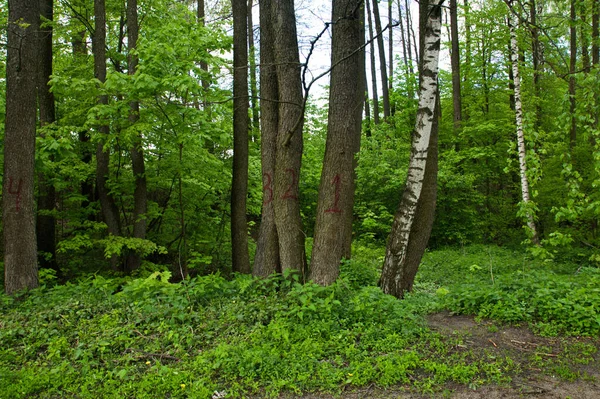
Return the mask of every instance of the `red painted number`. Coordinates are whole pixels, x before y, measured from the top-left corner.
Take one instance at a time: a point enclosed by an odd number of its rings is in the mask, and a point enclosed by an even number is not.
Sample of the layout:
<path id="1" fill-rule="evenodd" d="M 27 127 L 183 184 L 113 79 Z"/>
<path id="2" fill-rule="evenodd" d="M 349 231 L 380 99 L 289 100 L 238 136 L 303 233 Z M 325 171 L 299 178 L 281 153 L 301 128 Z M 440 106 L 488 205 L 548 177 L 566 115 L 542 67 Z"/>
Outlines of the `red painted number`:
<path id="1" fill-rule="evenodd" d="M 290 176 L 291 180 L 289 185 L 287 189 L 282 198 L 283 199 L 290 199 L 297 200 L 298 198 L 295 193 L 295 191 L 298 186 L 298 179 L 296 171 L 292 169 L 289 168 L 285 170 Z"/>
<path id="2" fill-rule="evenodd" d="M 266 182 L 263 187 L 263 205 L 267 205 L 271 203 L 273 200 L 272 176 L 272 174 L 270 173 L 264 173 L 263 176 L 267 178 Z"/>
<path id="3" fill-rule="evenodd" d="M 8 179 L 8 193 L 15 196 L 15 204 L 16 212 L 20 211 L 21 200 L 22 180 L 20 177 L 18 183 L 16 190 L 13 187 L 13 180 L 10 176 Z"/>
<path id="4" fill-rule="evenodd" d="M 331 184 L 335 186 L 334 199 L 334 203 L 333 207 L 329 208 L 330 209 L 325 210 L 325 213 L 342 213 L 342 211 L 339 207 L 340 194 L 341 186 L 341 179 L 339 174 L 336 174 L 334 178 L 331 183 Z"/>

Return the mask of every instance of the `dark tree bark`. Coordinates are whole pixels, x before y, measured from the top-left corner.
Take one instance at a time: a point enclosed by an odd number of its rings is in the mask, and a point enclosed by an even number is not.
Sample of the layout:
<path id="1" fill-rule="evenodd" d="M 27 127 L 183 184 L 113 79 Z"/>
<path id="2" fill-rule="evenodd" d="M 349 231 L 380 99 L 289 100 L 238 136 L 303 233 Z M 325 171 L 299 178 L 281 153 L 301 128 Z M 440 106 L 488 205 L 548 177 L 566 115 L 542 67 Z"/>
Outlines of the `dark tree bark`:
<path id="1" fill-rule="evenodd" d="M 364 53 L 356 51 L 361 47 L 361 7 L 357 7 L 355 0 L 333 0 L 332 21 L 336 21 L 332 28 L 332 63 L 334 67 L 331 72 L 327 138 L 325 154 L 319 189 L 310 275 L 310 279 L 321 285 L 329 285 L 338 278 L 341 258 L 350 258 L 355 182 L 355 156 L 360 148 L 361 120 L 364 91 L 363 80 L 355 78 L 363 75 Z"/>
<path id="2" fill-rule="evenodd" d="M 464 67 L 462 71 L 463 84 L 462 90 L 464 96 L 465 92 L 470 86 L 467 84 L 470 80 L 470 66 L 472 63 L 472 41 L 471 36 L 470 13 L 470 9 L 468 0 L 464 0 L 463 4 L 464 10 L 465 39 L 465 60 Z M 463 121 L 467 121 L 469 117 L 468 112 L 468 107 L 463 108 Z"/>
<path id="3" fill-rule="evenodd" d="M 412 36 L 414 35 L 414 31 L 412 29 L 412 21 L 409 3 L 409 1 L 405 0 L 406 34 L 407 42 L 406 40 L 406 45 L 408 53 L 409 70 L 412 77 L 414 74 L 413 60 L 412 53 Z"/>
<path id="4" fill-rule="evenodd" d="M 570 7 L 570 44 L 569 85 L 570 112 L 571 118 L 569 142 L 571 151 L 575 147 L 577 139 L 576 119 L 575 115 L 576 107 L 576 82 L 575 78 L 577 57 L 577 44 L 576 21 L 576 6 L 577 0 L 571 0 Z"/>
<path id="5" fill-rule="evenodd" d="M 395 216 L 387 246 L 380 284 L 384 292 L 400 298 L 404 296 L 406 292 L 411 290 L 418 267 L 428 241 L 433 223 L 437 190 L 437 129 L 438 119 L 437 106 L 438 86 L 437 82 L 441 27 L 441 0 L 422 0 L 420 4 L 421 35 L 421 58 L 423 62 L 420 71 L 420 83 L 419 104 L 406 185 L 398 210 Z"/>
<path id="6" fill-rule="evenodd" d="M 275 37 L 274 46 L 277 69 L 279 110 L 276 156 L 274 178 L 274 204 L 275 219 L 279 241 L 279 251 L 282 271 L 293 269 L 305 273 L 306 261 L 304 242 L 305 235 L 302 229 L 299 200 L 299 182 L 303 147 L 302 134 L 304 119 L 303 98 L 301 82 L 301 75 L 293 0 L 280 0 L 272 3 L 273 7 L 274 29 Z"/>
<path id="7" fill-rule="evenodd" d="M 542 70 L 541 66 L 542 60 L 541 48 L 539 40 L 538 15 L 538 5 L 535 0 L 530 0 L 530 17 L 532 40 L 532 51 L 533 73 L 533 77 L 535 112 L 534 129 L 539 130 L 541 123 L 541 113 L 540 92 L 541 94 L 540 79 L 542 74 Z"/>
<path id="8" fill-rule="evenodd" d="M 405 78 L 407 90 L 408 97 L 413 100 L 414 96 L 414 91 L 411 82 L 413 72 L 412 69 L 412 63 L 409 58 L 407 51 L 407 41 L 405 37 L 404 22 L 402 14 L 402 3 L 398 0 L 399 20 L 400 29 L 401 33 L 402 49 L 403 53 L 403 60 L 405 68 Z M 410 51 L 410 42 L 408 42 L 408 51 Z"/>
<path id="9" fill-rule="evenodd" d="M 54 96 L 50 89 L 49 84 L 52 73 L 52 39 L 53 31 L 51 23 L 53 19 L 53 0 L 39 0 L 41 20 L 39 34 L 39 56 L 40 60 L 38 74 L 38 95 L 40 126 L 44 127 L 55 122 L 55 107 Z M 40 268 L 49 268 L 60 272 L 56 260 L 56 221 L 54 216 L 47 214 L 55 209 L 56 199 L 56 190 L 49 177 L 41 171 L 38 175 L 38 210 L 36 227 L 37 239 L 37 248 L 40 253 L 38 259 Z"/>
<path id="10" fill-rule="evenodd" d="M 377 39 L 377 43 L 379 52 L 380 70 L 382 85 L 382 94 L 384 113 L 384 118 L 388 118 L 391 114 L 390 101 L 389 96 L 387 67 L 384 42 L 384 37 L 382 31 L 381 20 L 379 10 L 378 0 L 371 0 L 373 5 L 373 9 Z"/>
<path id="11" fill-rule="evenodd" d="M 231 193 L 231 228 L 232 250 L 232 268 L 234 272 L 247 273 L 251 272 L 249 259 L 246 211 L 247 207 L 248 177 L 248 113 L 249 109 L 248 98 L 248 77 L 247 4 L 245 0 L 232 0 L 234 36 L 234 86 L 233 90 L 234 102 L 234 134 L 233 173 Z"/>
<path id="12" fill-rule="evenodd" d="M 586 5 L 587 1 L 581 0 L 579 4 L 580 23 L 580 27 L 581 49 L 583 70 L 586 74 L 590 72 L 590 60 L 589 47 L 588 32 L 587 7 Z"/>
<path id="13" fill-rule="evenodd" d="M 392 30 L 393 23 L 393 19 L 392 15 L 393 11 L 393 0 L 388 0 L 388 62 L 388 87 L 390 94 L 393 88 L 394 61 L 394 51 L 393 28 Z M 391 108 L 392 115 L 394 112 L 393 105 L 391 105 L 392 109 Z"/>
<path id="14" fill-rule="evenodd" d="M 4 254 L 5 292 L 10 295 L 24 289 L 34 288 L 38 286 L 37 251 L 35 225 L 34 183 L 35 142 L 36 134 L 36 94 L 38 66 L 38 35 L 40 13 L 38 1 L 9 0 L 8 7 L 6 86 L 6 103 L 2 205 Z"/>
<path id="15" fill-rule="evenodd" d="M 596 1 L 593 1 L 592 18 L 592 64 L 597 67 L 600 63 L 600 36 L 599 32 L 600 18 L 600 2 Z"/>
<path id="16" fill-rule="evenodd" d="M 201 60 L 199 64 L 201 69 L 205 75 L 201 79 L 201 83 L 204 91 L 204 95 L 203 108 L 207 113 L 208 119 L 210 119 L 211 111 L 210 104 L 206 101 L 206 97 L 210 87 L 210 81 L 208 77 L 208 64 L 205 60 Z M 203 27 L 205 27 L 205 0 L 197 0 L 197 22 Z"/>
<path id="17" fill-rule="evenodd" d="M 136 133 L 133 146 L 131 149 L 132 169 L 135 180 L 133 217 L 133 238 L 146 239 L 147 222 L 146 218 L 147 208 L 147 184 L 145 170 L 145 164 L 143 146 L 143 141 L 141 133 Z M 128 74 L 132 76 L 136 73 L 138 62 L 138 57 L 134 54 L 137 46 L 139 31 L 137 4 L 137 0 L 127 0 L 127 19 L 128 61 Z M 126 271 L 130 272 L 137 269 L 141 266 L 141 255 L 133 252 L 128 258 Z M 139 102 L 135 99 L 130 102 L 130 108 L 129 119 L 130 125 L 135 125 L 139 119 Z"/>
<path id="18" fill-rule="evenodd" d="M 96 152 L 96 187 L 104 221 L 107 225 L 109 235 L 121 236 L 121 223 L 118 209 L 114 200 L 107 186 L 107 182 L 109 178 L 110 164 L 110 151 L 107 145 L 105 149 L 105 142 L 108 138 L 109 132 L 109 127 L 103 120 L 99 121 L 98 131 L 104 136 L 97 145 Z M 94 5 L 95 25 L 93 41 L 94 65 L 95 78 L 104 83 L 106 79 L 106 12 L 104 0 L 95 0 Z M 105 94 L 98 97 L 98 104 L 103 105 L 108 104 L 108 98 Z M 111 264 L 114 270 L 118 268 L 118 258 L 114 255 L 111 259 Z"/>
<path id="19" fill-rule="evenodd" d="M 254 36 L 253 15 L 253 0 L 248 0 L 248 8 L 247 12 L 248 22 L 248 40 L 250 80 L 251 103 L 252 125 L 252 131 L 258 131 L 260 122 L 259 118 L 258 95 L 256 65 L 256 56 Z"/>
<path id="20" fill-rule="evenodd" d="M 272 9 L 272 0 L 261 0 L 259 3 L 260 11 L 260 82 L 261 158 L 263 190 L 263 198 L 261 222 L 253 270 L 253 275 L 260 277 L 266 277 L 276 272 L 281 272 L 279 253 L 279 247 L 273 203 L 274 197 L 274 177 L 278 122 L 278 87 L 277 70 L 275 65 L 273 16 Z"/>
<path id="21" fill-rule="evenodd" d="M 461 89 L 460 66 L 460 54 L 458 28 L 457 5 L 457 0 L 450 0 L 450 18 L 451 40 L 451 45 L 452 49 L 451 54 L 452 81 L 453 95 L 453 108 L 454 112 L 453 117 L 454 123 L 454 127 L 457 131 L 460 128 L 462 119 L 462 106 Z"/>
<path id="22" fill-rule="evenodd" d="M 370 6 L 371 0 L 366 0 L 366 12 L 368 20 L 369 30 L 370 61 L 371 77 L 371 82 L 373 93 L 372 99 L 373 103 L 373 120 L 376 125 L 380 123 L 378 91 L 377 80 L 376 64 L 375 49 L 375 41 Z"/>

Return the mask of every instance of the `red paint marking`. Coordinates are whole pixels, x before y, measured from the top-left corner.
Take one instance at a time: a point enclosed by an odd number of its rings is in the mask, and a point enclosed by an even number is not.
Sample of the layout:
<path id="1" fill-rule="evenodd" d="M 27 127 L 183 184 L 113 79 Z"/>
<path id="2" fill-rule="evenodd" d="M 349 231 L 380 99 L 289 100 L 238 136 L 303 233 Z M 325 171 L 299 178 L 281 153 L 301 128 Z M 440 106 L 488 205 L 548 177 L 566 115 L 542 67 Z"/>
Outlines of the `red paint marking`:
<path id="1" fill-rule="evenodd" d="M 342 211 L 339 207 L 340 194 L 341 186 L 341 179 L 339 174 L 336 174 L 333 180 L 332 180 L 331 184 L 335 186 L 334 201 L 334 205 L 330 208 L 326 210 L 325 209 L 325 213 L 342 213 Z"/>
<path id="2" fill-rule="evenodd" d="M 284 170 L 290 174 L 291 180 L 290 184 L 282 198 L 283 199 L 290 199 L 297 200 L 298 198 L 296 194 L 294 192 L 295 190 L 298 186 L 298 180 L 296 171 L 290 168 Z"/>
<path id="3" fill-rule="evenodd" d="M 267 178 L 267 182 L 263 185 L 263 205 L 267 205 L 271 203 L 273 201 L 274 193 L 273 195 L 272 180 L 272 174 L 270 173 L 264 173 L 263 176 Z"/>
<path id="4" fill-rule="evenodd" d="M 8 189 L 8 193 L 15 196 L 15 204 L 16 212 L 20 211 L 21 200 L 22 180 L 23 179 L 19 178 L 18 185 L 18 186 L 15 192 L 13 189 L 13 179 L 10 177 L 8 177 L 8 182 L 9 184 Z"/>

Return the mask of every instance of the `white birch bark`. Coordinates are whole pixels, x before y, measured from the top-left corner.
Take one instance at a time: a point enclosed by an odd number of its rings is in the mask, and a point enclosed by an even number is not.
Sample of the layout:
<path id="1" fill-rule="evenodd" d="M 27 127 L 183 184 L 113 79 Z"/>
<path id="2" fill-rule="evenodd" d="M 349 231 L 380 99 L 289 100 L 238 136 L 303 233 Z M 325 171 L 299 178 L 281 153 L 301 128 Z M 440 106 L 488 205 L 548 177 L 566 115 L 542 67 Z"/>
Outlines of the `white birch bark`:
<path id="1" fill-rule="evenodd" d="M 441 14 L 440 7 L 444 0 L 431 0 L 429 4 L 429 9 L 425 34 L 422 58 L 423 62 L 420 84 L 419 101 L 415 129 L 413 135 L 411 153 L 406 184 L 398 211 L 395 217 L 388 243 L 382 272 L 381 287 L 384 292 L 399 297 L 403 296 L 405 289 L 412 286 L 412 281 L 406 284 L 407 275 L 405 265 L 411 233 L 419 201 L 421 197 L 427 164 L 429 146 L 434 124 L 436 100 L 438 89 L 438 69 L 441 31 Z"/>
<path id="2" fill-rule="evenodd" d="M 511 8 L 511 3 L 507 2 L 509 9 L 509 24 L 511 48 L 511 59 L 513 74 L 513 78 L 515 105 L 516 131 L 521 185 L 522 200 L 526 210 L 526 222 L 529 229 L 533 243 L 539 245 L 539 240 L 536 226 L 530 205 L 531 200 L 529 184 L 527 175 L 526 152 L 523 123 L 523 108 L 521 94 L 521 86 L 519 66 L 519 51 L 515 25 L 517 24 L 516 18 Z"/>

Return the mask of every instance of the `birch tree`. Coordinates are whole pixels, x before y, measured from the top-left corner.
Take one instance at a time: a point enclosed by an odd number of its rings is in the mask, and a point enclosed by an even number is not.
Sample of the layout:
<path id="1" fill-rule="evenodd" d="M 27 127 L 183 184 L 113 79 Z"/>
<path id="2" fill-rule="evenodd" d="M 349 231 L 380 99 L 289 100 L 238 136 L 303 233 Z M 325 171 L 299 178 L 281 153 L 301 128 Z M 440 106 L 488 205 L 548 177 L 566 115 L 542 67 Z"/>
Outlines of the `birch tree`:
<path id="1" fill-rule="evenodd" d="M 525 209 L 525 216 L 527 225 L 530 232 L 533 244 L 539 245 L 539 238 L 532 209 L 529 183 L 527 175 L 526 152 L 523 121 L 523 107 L 521 93 L 521 85 L 519 65 L 519 50 L 515 25 L 517 21 L 512 9 L 512 0 L 507 0 L 506 3 L 509 8 L 509 23 L 511 50 L 510 55 L 512 67 L 515 105 L 515 115 L 518 155 L 521 186 L 522 202 Z"/>
<path id="2" fill-rule="evenodd" d="M 411 152 L 406 183 L 399 207 L 395 215 L 387 246 L 380 284 L 384 292 L 400 298 L 407 292 L 411 290 L 417 270 L 431 232 L 435 207 L 437 178 L 437 122 L 438 70 L 441 30 L 441 7 L 443 0 L 421 1 L 420 6 L 421 21 L 425 21 L 421 36 L 422 46 L 420 75 L 419 101 L 415 127 L 412 138 Z"/>

